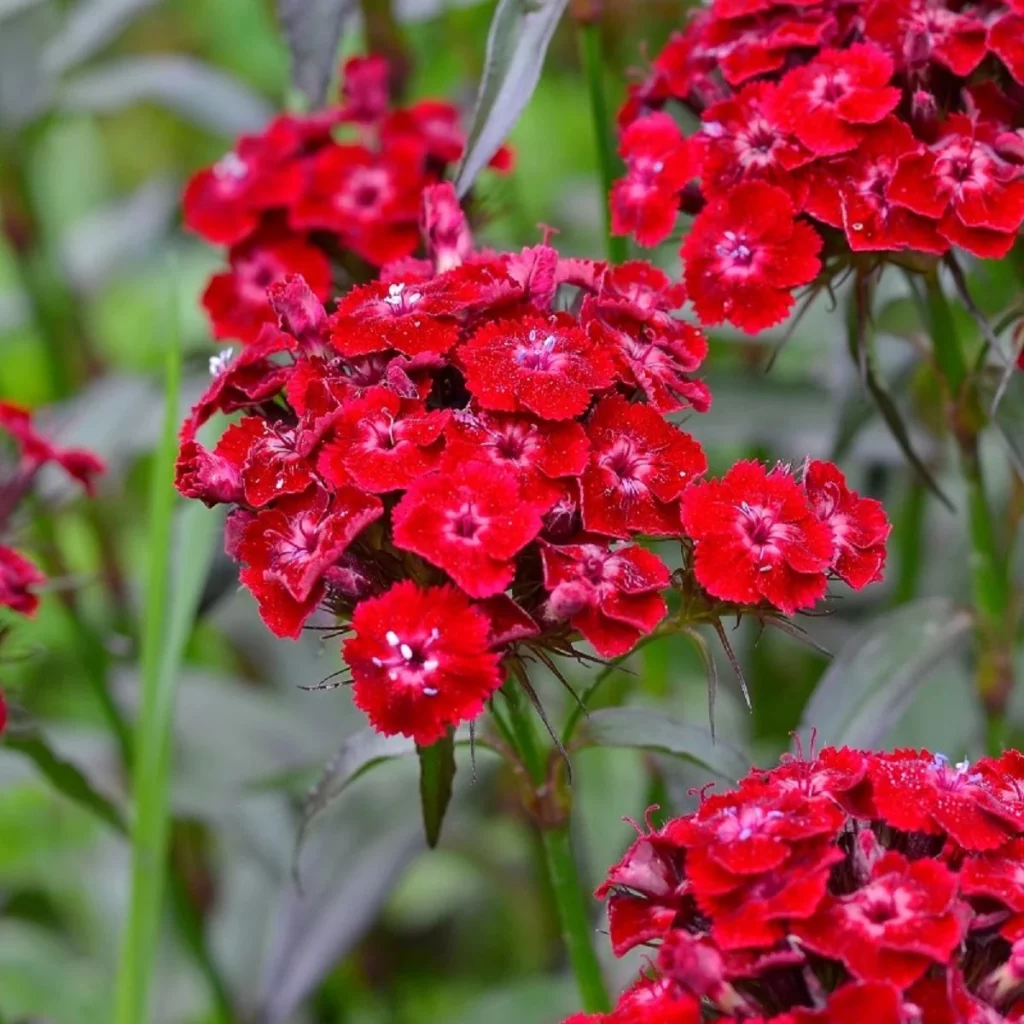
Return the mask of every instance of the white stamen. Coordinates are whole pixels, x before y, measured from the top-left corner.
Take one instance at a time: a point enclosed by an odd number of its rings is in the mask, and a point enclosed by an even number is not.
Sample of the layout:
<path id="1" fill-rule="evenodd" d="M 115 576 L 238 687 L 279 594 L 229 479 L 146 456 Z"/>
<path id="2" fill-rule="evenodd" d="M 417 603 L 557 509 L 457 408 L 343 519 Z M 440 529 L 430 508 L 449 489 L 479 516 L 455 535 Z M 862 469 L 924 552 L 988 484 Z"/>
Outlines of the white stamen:
<path id="1" fill-rule="evenodd" d="M 230 363 L 234 355 L 234 350 L 230 347 L 209 358 L 209 367 L 210 375 L 215 378 L 222 374 Z"/>
<path id="2" fill-rule="evenodd" d="M 437 696 L 439 691 L 435 688 L 431 687 L 424 687 L 422 690 L 423 695 L 428 697 L 432 697 Z"/>
<path id="3" fill-rule="evenodd" d="M 239 180 L 245 177 L 248 169 L 247 164 L 233 151 L 229 151 L 223 158 L 214 165 L 213 172 L 217 178 Z"/>
<path id="4" fill-rule="evenodd" d="M 388 630 L 385 634 L 385 639 L 389 646 L 394 647 L 398 646 L 400 643 L 400 639 L 394 631 Z"/>
<path id="5" fill-rule="evenodd" d="M 436 670 L 439 663 L 437 659 L 427 659 L 423 664 L 423 669 L 428 672 L 432 672 Z"/>
<path id="6" fill-rule="evenodd" d="M 413 652 L 411 647 L 405 643 L 401 643 L 399 646 L 400 655 L 407 661 L 411 661 L 413 658 Z"/>

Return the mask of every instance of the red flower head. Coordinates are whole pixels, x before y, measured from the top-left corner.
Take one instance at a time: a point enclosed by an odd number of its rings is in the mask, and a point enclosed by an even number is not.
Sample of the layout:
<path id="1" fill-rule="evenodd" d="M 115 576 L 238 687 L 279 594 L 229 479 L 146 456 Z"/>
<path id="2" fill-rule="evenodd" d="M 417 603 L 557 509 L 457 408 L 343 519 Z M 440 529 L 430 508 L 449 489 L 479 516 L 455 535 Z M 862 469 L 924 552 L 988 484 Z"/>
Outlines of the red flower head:
<path id="1" fill-rule="evenodd" d="M 855 589 L 861 589 L 869 583 L 881 580 L 886 556 L 885 543 L 891 529 L 882 504 L 874 499 L 864 498 L 848 490 L 844 475 L 832 463 L 813 461 L 808 464 L 804 477 L 804 487 L 816 517 L 831 530 L 834 555 L 832 566 L 837 575 Z"/>
<path id="2" fill-rule="evenodd" d="M 29 561 L 11 548 L 0 545 L 0 607 L 5 607 L 21 614 L 30 616 L 34 614 L 39 604 L 39 597 L 32 591 L 46 580 L 43 574 Z"/>
<path id="3" fill-rule="evenodd" d="M 550 616 L 556 620 L 568 620 L 603 657 L 616 657 L 629 651 L 641 637 L 653 631 L 666 614 L 667 606 L 660 592 L 669 584 L 669 570 L 655 555 L 640 547 L 632 546 L 611 550 L 604 544 L 584 543 L 557 547 L 546 545 L 541 548 L 544 570 L 544 584 L 550 593 L 547 606 Z"/>
<path id="4" fill-rule="evenodd" d="M 956 11 L 935 0 L 898 0 L 890 4 L 882 0 L 874 0 L 867 7 L 864 29 L 865 36 L 886 50 L 898 67 L 915 71 L 933 61 L 959 77 L 968 77 L 986 56 L 986 25 L 973 14 Z"/>
<path id="5" fill-rule="evenodd" d="M 613 378 L 613 368 L 609 354 L 584 333 L 568 314 L 556 314 L 546 318 L 529 316 L 516 320 L 500 320 L 481 327 L 460 351 L 459 356 L 465 370 L 467 387 L 479 404 L 487 410 L 512 412 L 526 410 L 546 420 L 565 420 L 577 417 L 589 406 L 593 393 L 609 387 Z"/>
<path id="6" fill-rule="evenodd" d="M 612 230 L 617 234 L 634 234 L 641 245 L 654 245 L 668 237 L 674 226 L 678 205 L 677 193 L 699 172 L 697 157 L 692 146 L 683 136 L 671 117 L 665 114 L 652 114 L 629 125 L 622 137 L 620 153 L 627 165 L 626 177 L 615 183 L 611 194 Z"/>
<path id="7" fill-rule="evenodd" d="M 863 136 L 864 126 L 877 123 L 893 110 L 899 102 L 900 91 L 888 84 L 893 76 L 893 62 L 883 51 L 869 44 L 857 44 L 845 50 L 825 50 L 809 65 L 787 72 L 768 106 L 779 122 L 815 155 L 826 156 L 847 151 L 857 146 Z"/>
<path id="8" fill-rule="evenodd" d="M 698 580 L 713 596 L 745 605 L 763 600 L 788 614 L 812 606 L 826 592 L 826 573 L 833 561 L 832 529 L 818 520 L 802 489 L 787 471 L 767 471 L 755 462 L 739 462 L 721 480 L 698 483 L 683 495 L 682 514 L 684 528 L 694 541 L 695 555 L 694 568 Z"/>
<path id="9" fill-rule="evenodd" d="M 469 257 L 472 251 L 472 239 L 466 218 L 451 182 L 444 182 L 425 189 L 423 194 L 420 227 L 436 272 L 441 273 L 460 265 Z"/>
<path id="10" fill-rule="evenodd" d="M 347 120 L 364 124 L 374 124 L 384 115 L 388 108 L 390 99 L 390 89 L 389 84 L 390 68 L 386 59 L 379 55 L 372 54 L 365 56 L 353 56 L 346 61 L 342 70 L 341 97 L 344 105 L 342 116 Z"/>
<path id="11" fill-rule="evenodd" d="M 444 736 L 448 728 L 475 718 L 502 681 L 498 655 L 489 650 L 489 625 L 487 616 L 472 606 L 463 593 L 451 586 L 422 588 L 408 581 L 397 584 L 384 594 L 357 605 L 352 622 L 354 636 L 345 642 L 343 652 L 354 679 L 353 698 L 377 730 L 385 734 L 403 734 L 425 746 Z"/>
<path id="12" fill-rule="evenodd" d="M 246 342 L 254 341 L 264 324 L 277 322 L 277 316 L 268 299 L 267 290 L 294 273 L 302 276 L 321 303 L 329 298 L 331 287 L 331 271 L 329 261 L 322 251 L 301 236 L 269 231 L 254 235 L 228 253 L 231 270 L 212 276 L 201 299 L 213 326 L 214 337 L 221 339 L 236 339 Z"/>
<path id="13" fill-rule="evenodd" d="M 795 220 L 796 209 L 786 192 L 763 182 L 743 183 L 709 204 L 696 219 L 683 245 L 687 287 L 699 316 L 707 323 L 719 323 L 726 319 L 751 334 L 784 320 L 794 302 L 791 290 L 812 281 L 820 269 L 821 238 L 806 222 Z"/>
<path id="14" fill-rule="evenodd" d="M 448 472 L 419 478 L 409 488 L 393 513 L 394 539 L 397 546 L 416 553 L 443 570 L 471 597 L 487 597 L 504 591 L 511 583 L 515 570 L 514 558 L 522 548 L 539 534 L 544 506 L 532 503 L 529 496 L 522 494 L 515 474 L 481 462 L 471 462 Z"/>
<path id="15" fill-rule="evenodd" d="M 383 508 L 379 500 L 350 487 L 336 489 L 332 495 L 319 487 L 285 499 L 254 516 L 244 528 L 238 548 L 239 556 L 244 565 L 239 578 L 258 601 L 263 622 L 278 636 L 295 638 L 324 595 L 324 576 L 341 557 L 359 533 L 382 514 Z"/>
<path id="16" fill-rule="evenodd" d="M 590 463 L 581 479 L 583 522 L 588 531 L 613 537 L 626 537 L 633 532 L 657 536 L 671 536 L 679 532 L 678 502 L 685 489 L 707 469 L 707 462 L 701 446 L 691 437 L 668 422 L 650 406 L 630 403 L 619 395 L 600 400 L 588 421 L 587 431 L 591 446 Z"/>

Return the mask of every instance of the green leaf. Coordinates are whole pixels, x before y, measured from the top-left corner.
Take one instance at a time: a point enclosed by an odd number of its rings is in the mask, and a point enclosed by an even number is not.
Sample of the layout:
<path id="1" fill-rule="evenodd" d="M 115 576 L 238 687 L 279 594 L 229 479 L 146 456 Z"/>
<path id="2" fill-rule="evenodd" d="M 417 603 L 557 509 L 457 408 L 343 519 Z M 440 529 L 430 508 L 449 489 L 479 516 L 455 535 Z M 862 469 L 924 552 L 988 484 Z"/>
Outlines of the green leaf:
<path id="1" fill-rule="evenodd" d="M 384 762 L 415 754 L 416 746 L 413 741 L 401 736 L 385 736 L 368 727 L 347 738 L 335 756 L 328 762 L 319 778 L 304 798 L 293 854 L 292 872 L 297 881 L 300 856 L 311 826 L 324 811 L 353 782 L 372 768 Z"/>
<path id="2" fill-rule="evenodd" d="M 488 163 L 506 139 L 531 97 L 539 81 L 547 49 L 569 0 L 499 0 L 489 30 L 484 67 L 463 157 L 455 174 L 455 187 L 461 197 L 468 192 L 478 174 Z"/>
<path id="3" fill-rule="evenodd" d="M 882 742 L 934 668 L 971 630 L 971 615 L 944 598 L 930 598 L 903 605 L 855 635 L 844 646 L 823 675 L 805 709 L 800 729 L 802 735 L 815 729 L 822 743 L 872 748 Z"/>
<path id="4" fill-rule="evenodd" d="M 751 758 L 738 749 L 712 737 L 708 730 L 674 720 L 657 711 L 645 708 L 628 707 L 600 709 L 591 713 L 578 729 L 574 745 L 582 747 L 592 746 L 638 748 L 671 755 L 688 760 L 722 778 L 734 782 L 746 775 L 751 766 Z"/>
<path id="5" fill-rule="evenodd" d="M 314 109 L 324 103 L 337 60 L 339 47 L 346 22 L 355 9 L 355 0 L 278 0 L 277 7 L 280 24 L 291 55 L 291 71 L 292 83 L 306 98 Z"/>
<path id="6" fill-rule="evenodd" d="M 55 753 L 42 733 L 33 726 L 11 725 L 4 737 L 4 746 L 17 751 L 32 761 L 41 774 L 63 795 L 89 811 L 118 832 L 125 833 L 127 829 L 120 809 L 110 800 L 95 789 L 86 777 L 78 768 Z"/>
<path id="7" fill-rule="evenodd" d="M 437 846 L 445 814 L 452 795 L 453 781 L 456 770 L 454 732 L 450 730 L 445 737 L 428 746 L 417 745 L 420 767 L 420 794 L 424 828 L 429 847 Z"/>

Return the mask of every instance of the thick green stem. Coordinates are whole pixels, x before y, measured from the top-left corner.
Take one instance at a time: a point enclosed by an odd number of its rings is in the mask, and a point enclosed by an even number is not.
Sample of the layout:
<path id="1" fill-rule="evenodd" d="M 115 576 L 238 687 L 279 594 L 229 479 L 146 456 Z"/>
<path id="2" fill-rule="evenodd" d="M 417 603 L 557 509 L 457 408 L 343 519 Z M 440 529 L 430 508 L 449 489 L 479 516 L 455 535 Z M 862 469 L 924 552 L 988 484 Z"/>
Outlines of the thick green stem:
<path id="1" fill-rule="evenodd" d="M 587 904 L 571 845 L 567 794 L 558 798 L 552 791 L 553 783 L 549 775 L 546 757 L 539 743 L 531 711 L 516 681 L 512 678 L 504 689 L 508 699 L 510 727 L 525 769 L 534 788 L 534 799 L 537 806 L 534 816 L 540 830 L 545 866 L 565 945 L 585 1010 L 592 1013 L 608 1012 L 610 1002 L 592 940 L 594 930 L 589 919 Z"/>
<path id="2" fill-rule="evenodd" d="M 612 186 L 616 176 L 616 162 L 615 147 L 605 94 L 604 73 L 604 63 L 599 22 L 595 19 L 579 19 L 576 24 L 582 63 L 587 82 L 595 143 L 601 179 L 603 217 L 608 258 L 614 263 L 624 262 L 627 257 L 626 238 L 612 234 L 609 201 Z"/>
<path id="3" fill-rule="evenodd" d="M 990 725 L 990 736 L 999 733 L 1014 680 L 1012 644 L 1012 595 L 1005 554 L 1001 551 L 985 487 L 979 449 L 979 434 L 986 420 L 971 386 L 966 359 L 950 307 L 934 272 L 927 278 L 928 306 L 936 362 L 950 391 L 951 426 L 958 445 L 960 470 L 966 485 L 969 553 L 972 599 L 976 615 L 977 685 Z"/>

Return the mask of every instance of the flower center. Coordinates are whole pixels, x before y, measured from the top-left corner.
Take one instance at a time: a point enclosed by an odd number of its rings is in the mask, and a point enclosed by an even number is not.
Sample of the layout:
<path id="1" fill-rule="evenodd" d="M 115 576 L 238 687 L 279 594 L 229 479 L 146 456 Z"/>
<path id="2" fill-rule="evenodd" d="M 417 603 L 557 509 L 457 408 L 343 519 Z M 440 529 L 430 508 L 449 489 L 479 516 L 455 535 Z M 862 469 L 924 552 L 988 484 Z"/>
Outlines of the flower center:
<path id="1" fill-rule="evenodd" d="M 541 372 L 555 372 L 564 361 L 555 350 L 558 339 L 553 333 L 543 336 L 536 330 L 530 330 L 528 337 L 528 344 L 520 345 L 515 354 L 516 362 L 525 369 Z"/>
<path id="2" fill-rule="evenodd" d="M 466 502 L 458 509 L 448 513 L 448 532 L 451 537 L 464 542 L 479 543 L 478 533 L 487 525 L 487 519 L 481 515 L 472 503 Z"/>
<path id="3" fill-rule="evenodd" d="M 410 308 L 421 300 L 423 294 L 414 290 L 407 290 L 405 283 L 394 283 L 389 286 L 388 295 L 384 297 L 383 301 L 393 313 L 398 314 L 408 312 Z"/>
<path id="4" fill-rule="evenodd" d="M 438 688 L 427 683 L 440 664 L 435 651 L 430 650 L 441 635 L 436 627 L 428 632 L 404 638 L 391 629 L 384 634 L 389 650 L 388 656 L 382 658 L 374 657 L 371 662 L 378 667 L 386 668 L 388 679 L 392 682 L 419 688 L 424 696 L 432 697 L 438 695 Z"/>
<path id="5" fill-rule="evenodd" d="M 651 471 L 651 459 L 638 451 L 628 438 L 620 438 L 611 448 L 600 457 L 600 463 L 617 477 L 617 486 L 628 495 L 635 495 L 646 490 L 645 479 Z"/>
<path id="6" fill-rule="evenodd" d="M 755 250 L 750 247 L 744 235 L 731 231 L 726 231 L 716 248 L 716 252 L 726 265 L 725 270 L 743 273 L 750 273 L 755 256 Z"/>
<path id="7" fill-rule="evenodd" d="M 224 157 L 213 166 L 213 173 L 218 180 L 228 183 L 239 183 L 248 175 L 248 165 L 233 151 L 229 151 Z"/>
<path id="8" fill-rule="evenodd" d="M 784 524 L 776 522 L 772 510 L 757 506 L 752 506 L 744 502 L 738 506 L 740 527 L 750 547 L 756 549 L 758 557 L 775 552 L 777 544 L 786 540 L 789 535 L 789 528 Z"/>
<path id="9" fill-rule="evenodd" d="M 813 83 L 810 95 L 811 100 L 820 105 L 834 105 L 848 93 L 849 77 L 845 71 L 840 71 L 833 74 L 823 74 L 818 76 Z"/>

